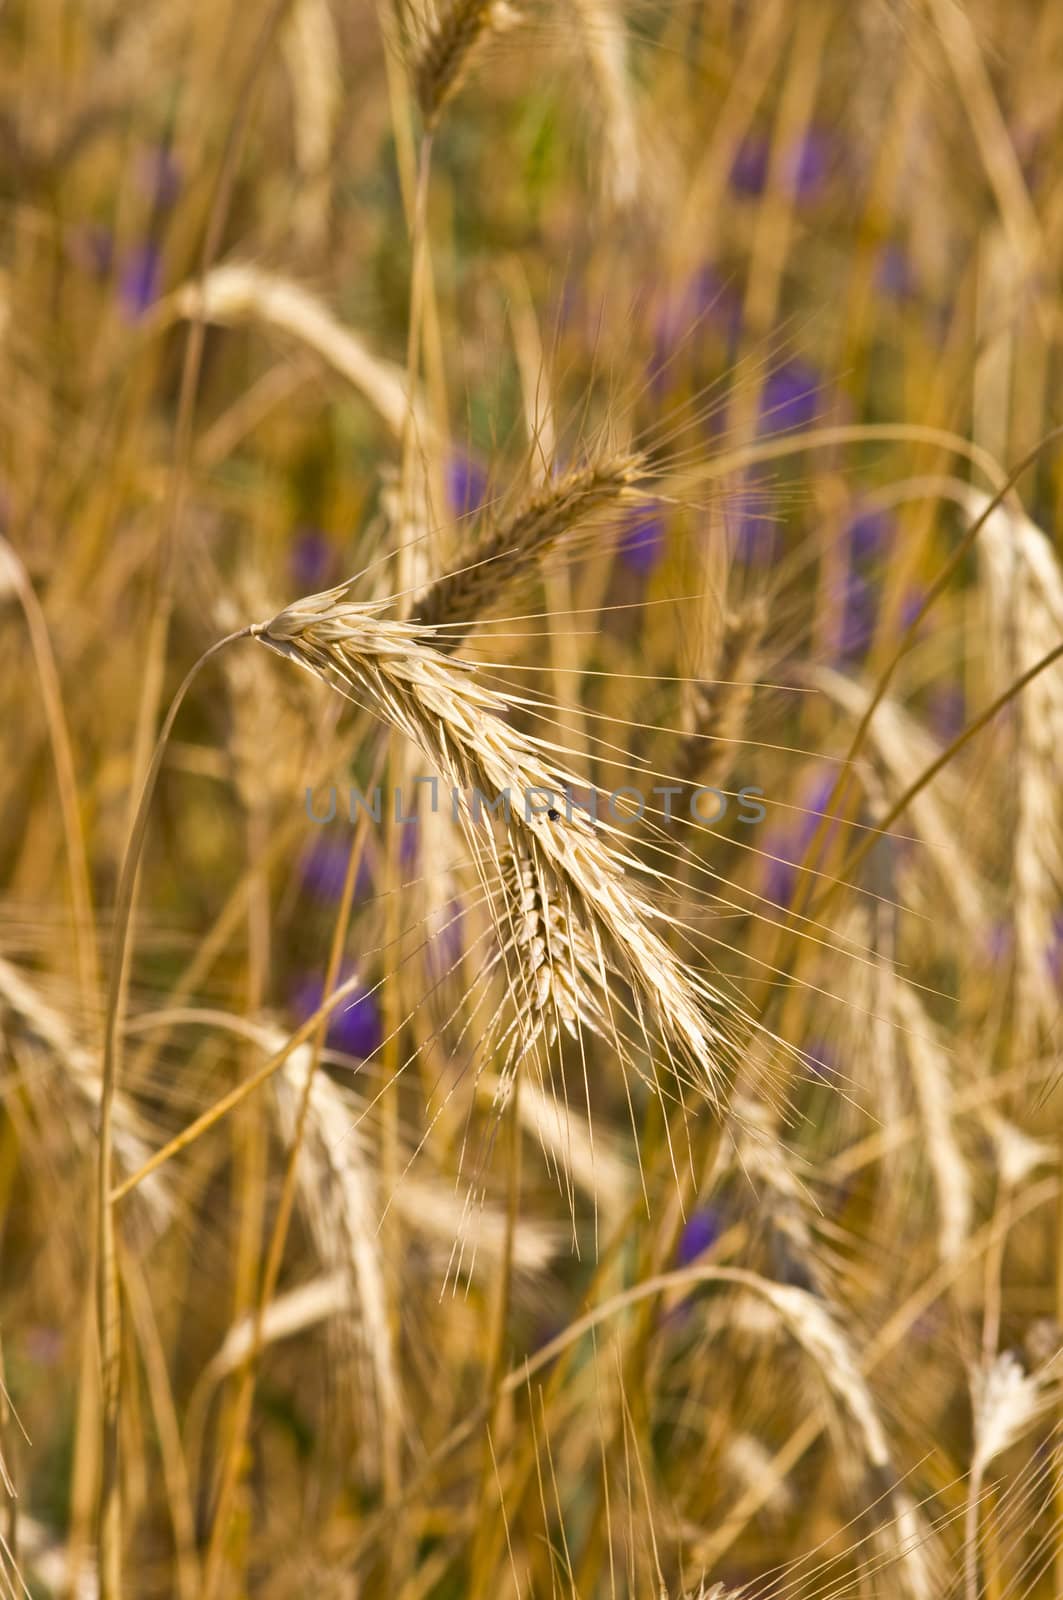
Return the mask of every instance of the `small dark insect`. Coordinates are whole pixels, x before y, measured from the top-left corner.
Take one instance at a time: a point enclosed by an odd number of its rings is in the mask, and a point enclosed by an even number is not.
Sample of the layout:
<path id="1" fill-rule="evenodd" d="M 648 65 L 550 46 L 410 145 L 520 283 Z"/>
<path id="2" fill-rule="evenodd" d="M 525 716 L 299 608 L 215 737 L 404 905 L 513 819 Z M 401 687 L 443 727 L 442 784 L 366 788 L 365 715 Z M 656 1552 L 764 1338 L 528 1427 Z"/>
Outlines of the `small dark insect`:
<path id="1" fill-rule="evenodd" d="M 554 808 L 550 808 L 547 813 L 548 819 L 553 822 L 560 819 L 560 812 Z"/>

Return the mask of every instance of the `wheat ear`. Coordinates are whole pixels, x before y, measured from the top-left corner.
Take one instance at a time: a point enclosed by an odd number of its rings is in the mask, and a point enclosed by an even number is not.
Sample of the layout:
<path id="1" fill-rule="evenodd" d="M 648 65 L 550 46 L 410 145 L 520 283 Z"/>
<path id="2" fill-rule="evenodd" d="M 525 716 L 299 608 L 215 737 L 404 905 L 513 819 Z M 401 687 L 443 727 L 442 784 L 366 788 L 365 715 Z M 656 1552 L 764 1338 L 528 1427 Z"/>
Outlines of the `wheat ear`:
<path id="1" fill-rule="evenodd" d="M 592 826 L 587 816 L 558 797 L 576 790 L 576 780 L 546 761 L 548 747 L 517 730 L 507 719 L 517 702 L 480 684 L 466 664 L 450 660 L 434 647 L 433 632 L 410 622 L 382 620 L 383 603 L 356 604 L 345 602 L 346 586 L 302 600 L 253 630 L 256 637 L 409 736 L 452 790 L 473 851 L 496 874 L 500 864 L 493 834 L 480 824 L 479 802 L 512 797 L 506 830 L 522 846 L 536 881 L 544 883 L 588 941 L 605 990 L 605 974 L 616 974 L 630 989 L 627 1014 L 642 1038 L 652 1018 L 678 1078 L 719 1104 L 730 1072 L 744 1049 L 749 1024 L 737 1002 L 685 969 L 652 924 L 666 918 L 631 871 L 640 865 Z M 566 812 L 528 805 L 529 795 L 553 795 Z M 619 1044 L 615 1000 L 611 1016 L 612 1038 Z M 558 1008 L 564 997 L 560 987 L 552 993 Z"/>
<path id="2" fill-rule="evenodd" d="M 474 56 L 491 28 L 505 25 L 514 15 L 510 8 L 496 0 L 451 0 L 430 24 L 417 52 L 413 72 L 416 94 L 426 128 L 430 130 L 434 128 L 445 105 L 457 92 Z"/>
<path id="3" fill-rule="evenodd" d="M 735 749 L 748 715 L 758 669 L 760 647 L 767 619 L 767 606 L 762 597 L 757 597 L 725 620 L 714 681 L 699 682 L 694 691 L 693 727 L 682 747 L 678 763 L 678 776 L 688 782 L 714 788 L 725 781 L 732 768 Z"/>
<path id="4" fill-rule="evenodd" d="M 598 512 L 630 503 L 647 470 L 642 456 L 621 453 L 599 459 L 565 473 L 534 492 L 512 514 L 484 533 L 460 568 L 436 580 L 413 603 L 410 620 L 426 627 L 448 627 L 480 618 L 496 604 L 501 596 L 534 574 L 540 560 Z M 457 648 L 460 636 L 451 640 L 435 639 L 435 647 L 443 652 Z"/>

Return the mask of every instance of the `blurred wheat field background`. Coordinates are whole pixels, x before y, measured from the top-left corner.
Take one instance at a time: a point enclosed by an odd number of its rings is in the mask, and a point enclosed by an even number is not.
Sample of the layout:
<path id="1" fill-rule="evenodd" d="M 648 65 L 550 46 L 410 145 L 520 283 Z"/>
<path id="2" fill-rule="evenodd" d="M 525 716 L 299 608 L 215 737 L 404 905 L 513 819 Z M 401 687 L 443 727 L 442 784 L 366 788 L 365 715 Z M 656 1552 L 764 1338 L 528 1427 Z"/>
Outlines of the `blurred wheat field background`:
<path id="1" fill-rule="evenodd" d="M 0 10 L 0 1061 L 0 1572 L 11 1597 L 410 1600 L 1053 1600 L 1063 1594 L 1063 574 L 1056 530 L 1063 516 L 1063 10 L 1045 0 L 480 0 L 286 0 L 264 5 L 7 3 Z"/>

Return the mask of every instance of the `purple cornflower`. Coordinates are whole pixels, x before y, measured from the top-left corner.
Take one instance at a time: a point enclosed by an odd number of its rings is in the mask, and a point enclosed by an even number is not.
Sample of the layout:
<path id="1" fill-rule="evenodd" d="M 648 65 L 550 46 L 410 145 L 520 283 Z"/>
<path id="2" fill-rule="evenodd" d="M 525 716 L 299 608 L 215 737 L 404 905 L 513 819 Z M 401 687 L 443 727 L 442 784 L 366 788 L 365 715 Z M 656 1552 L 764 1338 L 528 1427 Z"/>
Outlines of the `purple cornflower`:
<path id="1" fill-rule="evenodd" d="M 751 197 L 759 196 L 763 191 L 767 178 L 770 153 L 770 141 L 763 133 L 749 132 L 743 138 L 734 153 L 729 176 L 730 186 L 735 193 Z"/>
<path id="2" fill-rule="evenodd" d="M 132 323 L 140 320 L 157 300 L 161 289 L 162 265 L 160 253 L 156 245 L 148 240 L 131 248 L 125 255 L 120 274 L 118 288 L 119 305 L 126 320 Z"/>
<path id="3" fill-rule="evenodd" d="M 779 433 L 810 427 L 819 413 L 823 396 L 821 379 L 817 371 L 809 364 L 797 358 L 785 362 L 768 376 L 762 391 L 760 403 L 760 433 Z"/>
<path id="4" fill-rule="evenodd" d="M 1014 933 L 1011 923 L 1004 919 L 995 919 L 985 933 L 984 951 L 987 961 L 994 966 L 1001 964 L 1009 959 L 1014 945 Z"/>
<path id="5" fill-rule="evenodd" d="M 463 933 L 464 909 L 459 901 L 451 899 L 437 928 L 430 933 L 426 950 L 426 959 L 429 970 L 434 979 L 438 981 L 448 975 L 460 960 L 463 949 Z"/>
<path id="6" fill-rule="evenodd" d="M 684 359 L 700 354 L 704 335 L 722 335 L 731 348 L 741 326 L 741 301 L 733 286 L 725 280 L 711 263 L 704 263 L 694 275 L 662 296 L 654 319 L 653 352 L 649 365 L 648 375 L 655 392 L 659 395 L 666 389 L 671 375 L 684 371 Z"/>
<path id="7" fill-rule="evenodd" d="M 715 265 L 710 262 L 702 265 L 694 276 L 690 288 L 698 323 L 713 326 L 731 335 L 736 335 L 740 329 L 742 305 L 741 298 L 732 279 L 723 276 Z"/>
<path id="8" fill-rule="evenodd" d="M 362 986 L 358 986 L 330 1014 L 326 1041 L 334 1048 L 344 1053 L 364 1059 L 374 1054 L 383 1042 L 383 1025 L 376 994 Z M 320 978 L 307 975 L 296 984 L 292 994 L 292 1010 L 303 1020 L 313 1014 L 323 1002 L 323 983 Z M 346 981 L 352 974 L 347 970 L 340 981 Z"/>
<path id="9" fill-rule="evenodd" d="M 823 128 L 809 128 L 788 152 L 784 164 L 784 180 L 791 193 L 800 200 L 811 200 L 823 189 L 830 177 L 836 151 L 831 135 Z"/>
<path id="10" fill-rule="evenodd" d="M 823 129 L 811 128 L 786 151 L 781 164 L 782 187 L 798 201 L 810 201 L 822 190 L 830 176 L 834 153 L 831 136 Z M 761 195 L 767 185 L 772 145 L 767 135 L 753 130 L 743 138 L 734 155 L 729 178 L 731 188 L 737 194 L 753 197 Z"/>
<path id="11" fill-rule="evenodd" d="M 734 560 L 742 565 L 758 567 L 768 567 L 778 556 L 779 528 L 770 508 L 771 503 L 766 492 L 751 478 L 744 487 L 733 492 L 727 498 L 725 513 L 725 525 L 733 547 Z"/>
<path id="12" fill-rule="evenodd" d="M 845 536 L 853 559 L 860 562 L 866 562 L 886 553 L 895 530 L 894 520 L 888 512 L 881 510 L 865 510 L 855 514 L 848 523 Z"/>
<path id="13" fill-rule="evenodd" d="M 625 530 L 622 536 L 619 551 L 620 559 L 633 572 L 644 577 L 649 575 L 657 566 L 663 555 L 666 542 L 666 528 L 661 510 L 655 505 L 648 505 L 631 511 L 625 519 Z"/>
<path id="14" fill-rule="evenodd" d="M 445 475 L 447 499 L 452 514 L 459 517 L 471 515 L 482 507 L 487 493 L 487 477 L 482 467 L 468 456 L 454 455 L 447 462 Z"/>
<path id="15" fill-rule="evenodd" d="M 769 838 L 765 848 L 771 857 L 765 864 L 764 897 L 783 908 L 789 904 L 796 884 L 797 868 L 814 836 L 832 795 L 835 783 L 834 773 L 820 773 L 808 791 L 803 808 L 792 821 L 778 828 Z"/>
<path id="16" fill-rule="evenodd" d="M 698 1207 L 686 1221 L 676 1247 L 676 1263 L 680 1266 L 689 1266 L 716 1242 L 723 1229 L 718 1211 L 710 1207 Z"/>
<path id="17" fill-rule="evenodd" d="M 346 875 L 350 852 L 350 841 L 324 835 L 316 839 L 305 860 L 302 871 L 302 885 L 318 900 L 329 903 L 337 902 L 341 896 Z M 357 900 L 371 892 L 373 881 L 372 871 L 364 852 L 357 868 L 354 893 Z"/>
<path id="18" fill-rule="evenodd" d="M 327 587 L 336 570 L 336 554 L 326 534 L 317 528 L 302 525 L 295 530 L 289 552 L 289 568 L 293 580 L 300 592 L 317 591 Z"/>

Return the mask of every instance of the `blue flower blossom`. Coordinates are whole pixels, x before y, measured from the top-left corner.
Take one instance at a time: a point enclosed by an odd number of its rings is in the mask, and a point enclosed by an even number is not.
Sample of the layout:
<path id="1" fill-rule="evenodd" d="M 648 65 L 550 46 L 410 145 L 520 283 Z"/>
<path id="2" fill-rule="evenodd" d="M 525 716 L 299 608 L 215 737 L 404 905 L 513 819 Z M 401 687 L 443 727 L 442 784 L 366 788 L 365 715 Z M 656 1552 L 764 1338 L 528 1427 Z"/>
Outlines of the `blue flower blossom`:
<path id="1" fill-rule="evenodd" d="M 105 279 L 111 274 L 114 265 L 115 249 L 114 237 L 110 229 L 99 223 L 84 223 L 72 228 L 67 238 L 67 248 L 70 259 L 83 271 L 98 279 Z"/>
<path id="2" fill-rule="evenodd" d="M 350 852 L 350 841 L 324 833 L 315 841 L 303 863 L 302 884 L 319 902 L 334 903 L 340 900 L 345 880 Z M 373 884 L 372 870 L 363 852 L 356 874 L 354 898 L 361 898 L 371 892 Z M 337 811 L 339 815 L 340 798 L 337 794 Z"/>
<path id="3" fill-rule="evenodd" d="M 768 496 L 751 477 L 745 486 L 729 495 L 725 505 L 725 523 L 735 562 L 750 567 L 768 567 L 778 558 L 780 533 L 777 521 L 771 513 Z"/>
<path id="4" fill-rule="evenodd" d="M 160 253 L 156 245 L 148 241 L 131 248 L 124 257 L 119 278 L 118 291 L 119 304 L 126 321 L 133 322 L 140 320 L 158 299 L 162 280 L 162 265 Z"/>
<path id="5" fill-rule="evenodd" d="M 302 526 L 295 530 L 289 552 L 289 568 L 292 578 L 300 592 L 316 591 L 326 588 L 336 572 L 336 554 L 326 534 L 317 528 Z"/>
<path id="6" fill-rule="evenodd" d="M 718 1212 L 710 1207 L 698 1207 L 686 1221 L 676 1247 L 676 1263 L 680 1266 L 689 1265 L 702 1255 L 716 1242 L 722 1231 L 721 1219 Z"/>
<path id="7" fill-rule="evenodd" d="M 901 625 L 906 629 L 914 623 L 926 599 L 926 591 L 918 586 L 912 586 L 905 593 L 902 599 L 900 614 Z"/>
<path id="8" fill-rule="evenodd" d="M 329 1017 L 327 1040 L 330 1046 L 346 1054 L 364 1059 L 374 1054 L 383 1043 L 383 1024 L 376 994 L 359 985 L 337 1007 Z M 296 984 L 292 994 L 292 1008 L 296 1015 L 304 1020 L 315 1012 L 322 1003 L 323 983 L 319 977 L 307 975 Z M 351 976 L 349 971 L 343 981 Z"/>
<path id="9" fill-rule="evenodd" d="M 445 477 L 447 500 L 452 514 L 458 517 L 467 516 L 479 510 L 485 501 L 487 490 L 487 477 L 482 467 L 468 456 L 452 455 L 446 465 Z"/>
<path id="10" fill-rule="evenodd" d="M 1050 974 L 1054 983 L 1059 986 L 1063 987 L 1063 910 L 1055 914 L 1053 921 L 1053 932 L 1046 958 Z"/>
<path id="11" fill-rule="evenodd" d="M 814 836 L 834 790 L 835 776 L 829 772 L 819 774 L 807 792 L 803 808 L 793 821 L 776 829 L 769 837 L 765 848 L 771 858 L 765 863 L 763 892 L 765 898 L 784 908 L 789 905 L 796 885 L 797 868 Z"/>
<path id="12" fill-rule="evenodd" d="M 891 515 L 883 510 L 865 510 L 854 515 L 848 523 L 845 535 L 852 558 L 861 563 L 868 562 L 887 553 L 890 542 L 895 532 L 895 522 Z"/>
<path id="13" fill-rule="evenodd" d="M 829 180 L 835 157 L 834 142 L 825 129 L 811 128 L 786 151 L 781 164 L 781 178 L 784 189 L 799 202 L 807 202 L 819 195 Z M 771 156 L 771 141 L 766 135 L 758 131 L 752 131 L 743 138 L 733 157 L 729 178 L 731 189 L 741 196 L 756 197 L 763 193 L 767 183 Z"/>
<path id="14" fill-rule="evenodd" d="M 734 153 L 729 175 L 730 186 L 736 194 L 752 197 L 759 196 L 763 191 L 766 183 L 770 154 L 770 142 L 764 134 L 751 131 L 742 139 Z"/>
<path id="15" fill-rule="evenodd" d="M 664 553 L 666 542 L 666 526 L 661 510 L 654 504 L 633 509 L 625 520 L 625 530 L 622 536 L 619 549 L 620 560 L 632 571 L 641 576 L 648 576 L 658 565 Z"/>
<path id="16" fill-rule="evenodd" d="M 822 409 L 823 393 L 820 375 L 810 364 L 795 358 L 784 363 L 768 375 L 761 393 L 759 427 L 761 433 L 774 433 L 791 431 L 811 427 Z"/>

